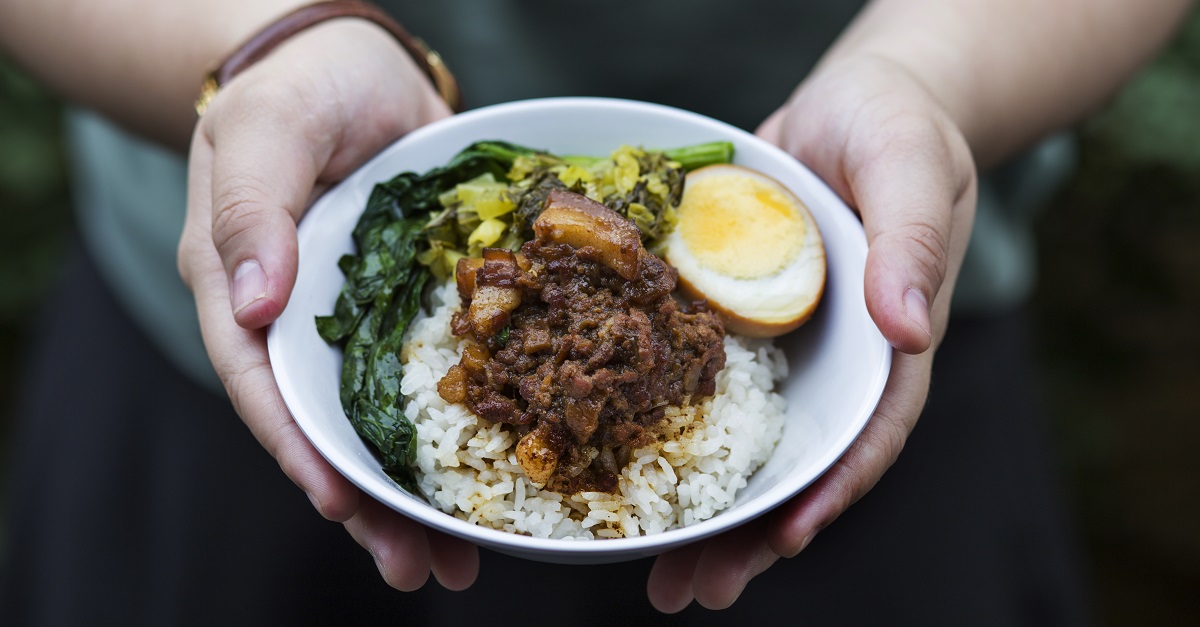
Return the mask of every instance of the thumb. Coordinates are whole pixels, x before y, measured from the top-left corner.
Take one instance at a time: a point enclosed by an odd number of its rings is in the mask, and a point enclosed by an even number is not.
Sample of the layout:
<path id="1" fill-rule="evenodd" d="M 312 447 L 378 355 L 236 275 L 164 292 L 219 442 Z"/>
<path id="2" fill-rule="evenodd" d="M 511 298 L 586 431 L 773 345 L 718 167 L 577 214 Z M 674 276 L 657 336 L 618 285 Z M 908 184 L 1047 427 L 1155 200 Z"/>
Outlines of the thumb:
<path id="1" fill-rule="evenodd" d="M 212 135 L 212 238 L 229 280 L 230 302 L 235 320 L 244 328 L 261 328 L 277 318 L 286 305 L 295 281 L 298 260 L 297 255 L 296 225 L 307 206 L 323 163 L 328 160 L 328 149 L 304 141 L 305 135 L 287 127 L 279 117 L 250 115 L 235 115 L 228 125 L 215 124 Z"/>
<path id="2" fill-rule="evenodd" d="M 865 281 L 865 294 L 868 310 L 885 337 L 900 352 L 918 354 L 935 345 L 944 325 L 954 278 L 947 282 L 952 259 L 961 259 L 971 227 L 969 212 L 960 209 L 974 188 L 970 160 L 954 153 L 942 134 L 933 132 L 890 138 L 848 174 L 853 196 L 861 213 L 869 244 Z"/>

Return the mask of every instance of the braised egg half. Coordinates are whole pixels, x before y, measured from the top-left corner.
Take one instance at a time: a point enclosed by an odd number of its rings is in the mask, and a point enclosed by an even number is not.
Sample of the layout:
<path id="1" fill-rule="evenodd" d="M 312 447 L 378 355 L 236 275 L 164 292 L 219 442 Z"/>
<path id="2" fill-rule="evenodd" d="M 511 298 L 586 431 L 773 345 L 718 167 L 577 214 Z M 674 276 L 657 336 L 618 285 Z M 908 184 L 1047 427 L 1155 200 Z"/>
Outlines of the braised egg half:
<path id="1" fill-rule="evenodd" d="M 791 331 L 809 319 L 822 295 L 827 271 L 822 237 L 814 218 L 798 197 L 776 180 L 754 170 L 735 165 L 723 164 L 704 167 L 688 173 L 677 214 L 677 225 L 665 240 L 665 259 L 679 271 L 679 285 L 688 297 L 706 300 L 710 308 L 722 316 L 728 329 L 748 336 L 771 337 Z"/>

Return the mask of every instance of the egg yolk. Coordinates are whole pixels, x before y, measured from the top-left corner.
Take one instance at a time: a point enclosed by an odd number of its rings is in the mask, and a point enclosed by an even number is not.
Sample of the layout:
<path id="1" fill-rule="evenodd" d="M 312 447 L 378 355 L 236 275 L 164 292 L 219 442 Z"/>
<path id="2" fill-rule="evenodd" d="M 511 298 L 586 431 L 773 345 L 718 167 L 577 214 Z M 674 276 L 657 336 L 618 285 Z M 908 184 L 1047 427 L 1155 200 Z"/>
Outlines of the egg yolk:
<path id="1" fill-rule="evenodd" d="M 798 254 L 804 238 L 805 226 L 799 211 L 785 194 L 768 184 L 750 177 L 734 175 L 712 175 L 689 181 L 678 210 L 678 234 L 701 266 L 723 275 L 743 279 L 757 279 L 775 274 L 792 262 Z"/>

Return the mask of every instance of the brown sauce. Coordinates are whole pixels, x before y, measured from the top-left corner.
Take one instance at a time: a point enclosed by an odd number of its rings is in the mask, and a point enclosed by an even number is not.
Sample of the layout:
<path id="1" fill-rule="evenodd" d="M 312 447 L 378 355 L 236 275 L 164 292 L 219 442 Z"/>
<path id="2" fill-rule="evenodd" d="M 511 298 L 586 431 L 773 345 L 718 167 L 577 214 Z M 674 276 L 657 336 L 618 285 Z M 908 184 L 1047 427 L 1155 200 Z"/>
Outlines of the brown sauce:
<path id="1" fill-rule="evenodd" d="M 664 409 L 713 395 L 716 375 L 725 363 L 721 320 L 701 305 L 683 307 L 671 295 L 676 285 L 676 272 L 663 261 L 642 249 L 639 241 L 631 265 L 628 251 L 612 253 L 621 233 L 604 240 L 605 232 L 596 247 L 544 224 L 518 254 L 489 250 L 483 262 L 459 267 L 474 276 L 458 278 L 464 308 L 453 318 L 452 331 L 474 341 L 439 384 L 439 392 L 448 402 L 463 403 L 484 420 L 508 424 L 520 438 L 516 456 L 533 482 L 567 495 L 582 491 L 616 492 L 620 470 L 628 463 L 631 451 L 654 441 L 664 421 Z M 585 201 L 593 205 L 584 210 L 596 214 L 603 206 L 574 196 L 565 201 L 577 205 Z M 605 222 L 594 228 L 624 229 L 626 226 Z M 565 200 L 553 194 L 546 206 Z M 610 254 L 625 254 L 624 260 L 618 263 Z"/>

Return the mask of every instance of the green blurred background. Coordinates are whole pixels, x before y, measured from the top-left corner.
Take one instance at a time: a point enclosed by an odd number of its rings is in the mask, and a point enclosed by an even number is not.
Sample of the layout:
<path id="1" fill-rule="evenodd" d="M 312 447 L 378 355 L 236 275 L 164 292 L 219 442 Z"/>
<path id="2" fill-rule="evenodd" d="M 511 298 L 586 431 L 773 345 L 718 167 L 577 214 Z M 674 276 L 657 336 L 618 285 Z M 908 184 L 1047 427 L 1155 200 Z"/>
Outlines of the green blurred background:
<path id="1" fill-rule="evenodd" d="M 1194 14 L 1174 43 L 1103 110 L 1080 127 L 1080 170 L 1039 223 L 1038 236 L 1041 270 L 1033 308 L 1040 330 L 1038 373 L 1090 562 L 1098 614 L 1112 625 L 1200 625 L 1200 386 L 1200 14 Z"/>
<path id="2" fill-rule="evenodd" d="M 1080 168 L 1067 188 L 1056 198 L 1038 225 L 1041 273 L 1032 309 L 1039 335 L 1037 373 L 1085 549 L 1097 617 L 1108 625 L 1188 625 L 1200 623 L 1200 424 L 1200 16 L 1194 16 L 1171 47 L 1135 79 L 1106 108 L 1079 126 Z M 22 350 L 41 301 L 56 278 L 72 224 L 59 103 L 0 58 L 0 445 L 8 436 L 8 409 L 21 377 Z"/>

